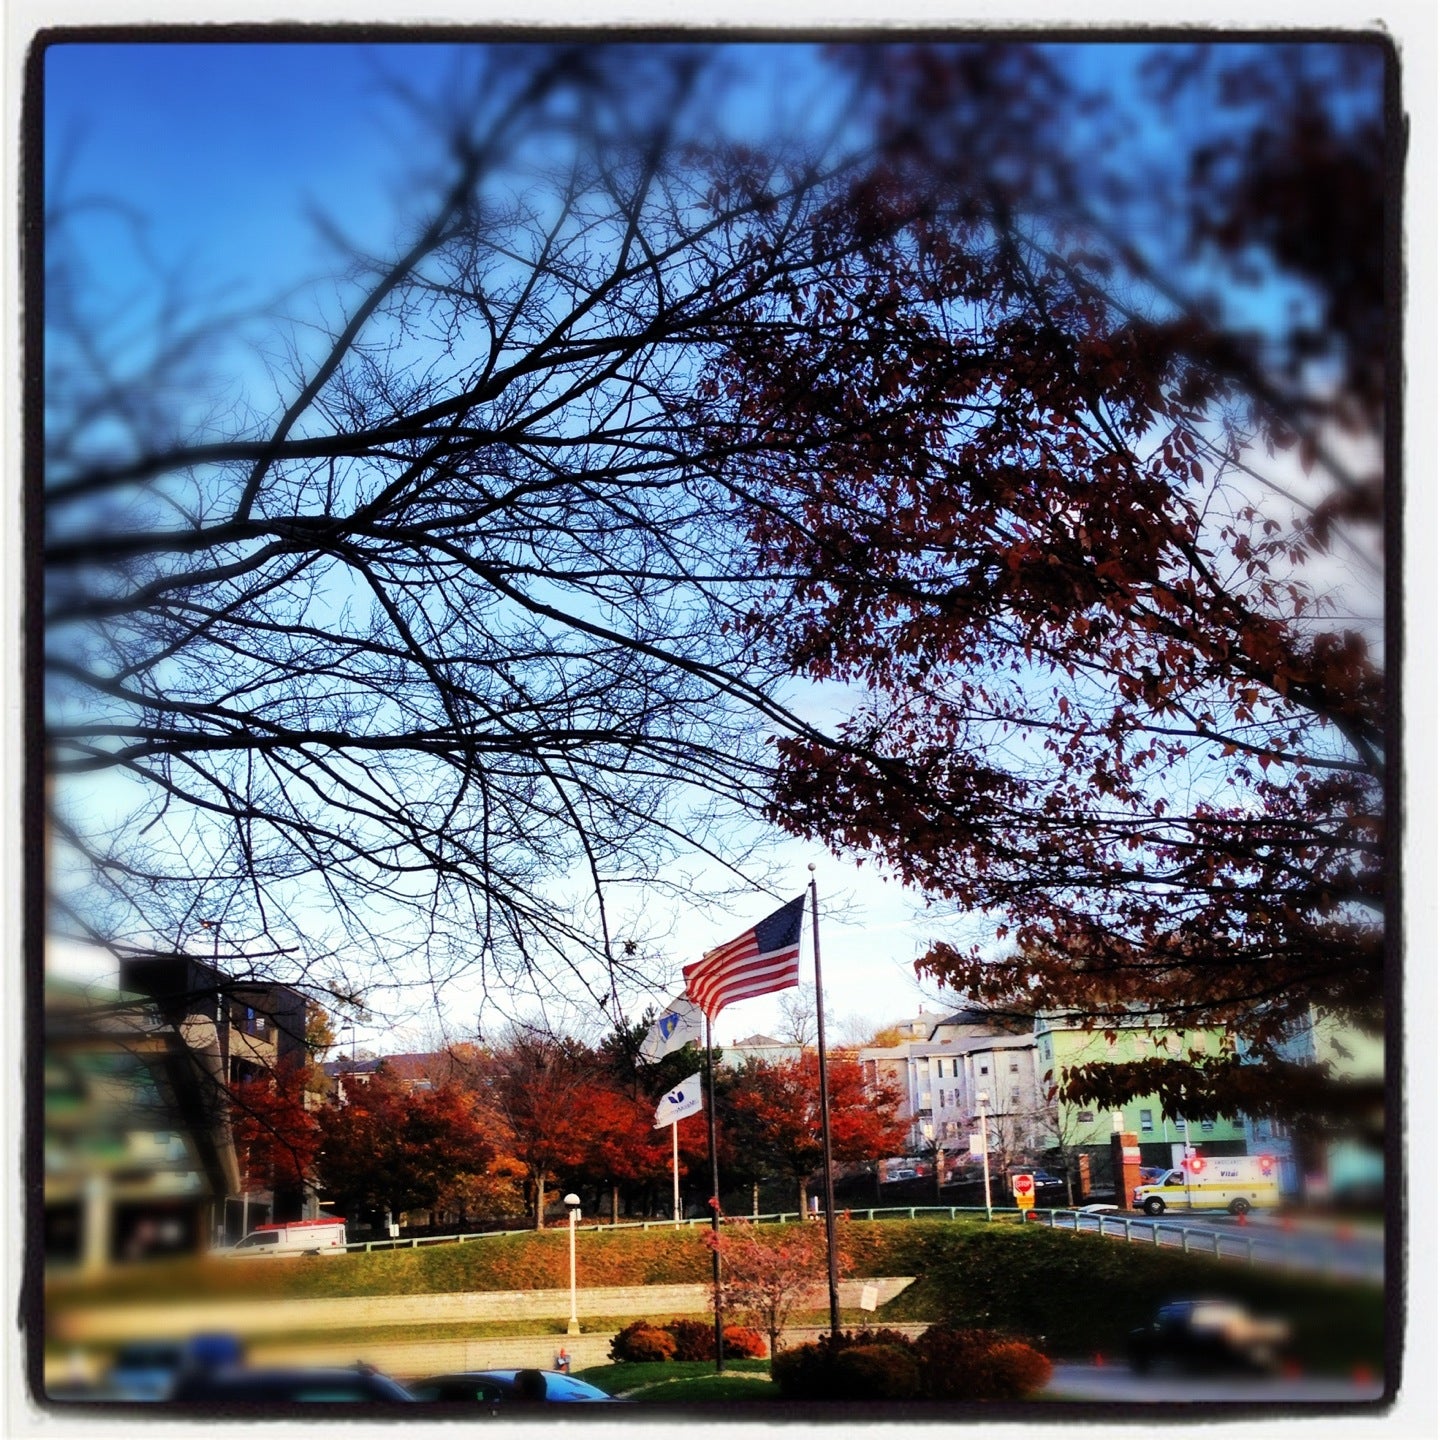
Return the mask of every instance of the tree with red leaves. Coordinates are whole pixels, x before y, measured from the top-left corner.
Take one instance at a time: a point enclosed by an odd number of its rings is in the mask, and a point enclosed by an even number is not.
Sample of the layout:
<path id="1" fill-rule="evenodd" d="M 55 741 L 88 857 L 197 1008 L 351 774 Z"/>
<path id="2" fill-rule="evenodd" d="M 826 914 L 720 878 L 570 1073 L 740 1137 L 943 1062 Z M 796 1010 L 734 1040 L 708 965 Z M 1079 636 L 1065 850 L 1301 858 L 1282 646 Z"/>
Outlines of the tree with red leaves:
<path id="1" fill-rule="evenodd" d="M 743 1156 L 756 1173 L 786 1177 L 798 1186 L 799 1212 L 806 1213 L 807 1182 L 823 1166 L 818 1056 L 812 1051 L 797 1059 L 772 1062 L 750 1058 L 741 1064 L 728 1085 L 720 1124 L 732 1153 Z M 889 1086 L 866 1088 L 859 1063 L 843 1056 L 826 1056 L 832 1157 L 838 1163 L 871 1160 L 893 1153 L 904 1145 L 907 1126 L 899 1117 L 900 1095 Z"/>
<path id="2" fill-rule="evenodd" d="M 785 1226 L 774 1232 L 763 1232 L 750 1222 L 734 1221 L 717 1231 L 705 1233 L 705 1243 L 721 1257 L 720 1303 L 724 1312 L 737 1315 L 747 1324 L 767 1332 L 772 1360 L 779 1350 L 781 1334 L 794 1308 L 820 1294 L 827 1279 L 827 1255 L 824 1231 L 820 1226 Z M 842 1235 L 837 1234 L 837 1269 L 842 1273 L 848 1266 Z"/>
<path id="3" fill-rule="evenodd" d="M 654 1128 L 654 1106 L 613 1086 L 598 1081 L 585 1098 L 588 1139 L 579 1172 L 601 1191 L 609 1191 L 612 1224 L 618 1222 L 621 1190 L 641 1186 L 652 1188 L 668 1176 L 671 1157 L 670 1128 Z"/>
<path id="4" fill-rule="evenodd" d="M 517 1028 L 500 1047 L 485 1057 L 480 1070 L 480 1082 L 505 1127 L 506 1149 L 523 1173 L 527 1204 L 537 1230 L 545 1227 L 545 1209 L 553 1181 L 581 1170 L 592 1138 L 590 1105 L 601 1087 L 597 1065 L 591 1052 L 581 1042 L 535 1030 Z"/>
<path id="5" fill-rule="evenodd" d="M 1287 1060 L 1286 1042 L 1317 1008 L 1370 1032 L 1383 1025 L 1385 907 L 1394 897 L 1385 822 L 1394 722 L 1385 679 L 1381 510 L 1396 210 L 1385 182 L 1399 139 L 1386 123 L 1387 47 L 1362 43 L 1153 47 L 1124 87 L 1089 65 L 1082 48 L 994 44 L 916 48 L 887 57 L 874 108 L 881 158 L 826 219 L 851 231 L 860 260 L 800 284 L 784 309 L 758 303 L 705 393 L 735 396 L 734 423 L 766 438 L 735 472 L 748 497 L 753 551 L 773 590 L 748 616 L 758 655 L 780 645 L 797 673 L 863 691 L 840 745 L 783 735 L 773 818 L 840 851 L 872 855 L 961 914 L 989 917 L 991 942 L 936 944 L 920 968 L 990 1007 L 1078 1014 L 1101 1026 L 1142 1011 L 1173 1027 L 1225 1026 L 1241 1043 L 1224 1057 L 1069 1076 L 1072 1096 L 1112 1100 L 1157 1089 L 1188 1116 L 1326 1108 L 1324 1078 Z"/>
<path id="6" fill-rule="evenodd" d="M 287 1066 L 272 1074 L 244 1079 L 229 1087 L 231 1133 L 246 1191 L 263 1190 L 299 1192 L 311 1184 L 313 1167 L 321 1136 L 314 1114 L 305 1107 L 306 1067 Z"/>
<path id="7" fill-rule="evenodd" d="M 350 1080 L 345 1099 L 318 1112 L 321 1140 L 317 1167 L 323 1193 L 347 1216 L 376 1211 L 396 1216 L 409 1209 L 429 1209 L 467 1177 L 485 1175 L 496 1155 L 495 1135 L 474 1097 L 454 1084 L 410 1088 L 387 1072 L 383 1063 L 367 1081 Z"/>

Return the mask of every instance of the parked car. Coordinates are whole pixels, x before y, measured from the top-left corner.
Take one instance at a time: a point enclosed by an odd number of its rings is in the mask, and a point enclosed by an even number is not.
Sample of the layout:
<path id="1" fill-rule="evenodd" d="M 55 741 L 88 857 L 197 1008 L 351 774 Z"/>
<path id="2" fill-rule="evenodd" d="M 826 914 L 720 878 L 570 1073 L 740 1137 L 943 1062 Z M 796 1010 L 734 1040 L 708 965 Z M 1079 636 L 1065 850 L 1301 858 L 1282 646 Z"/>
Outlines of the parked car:
<path id="1" fill-rule="evenodd" d="M 168 1398 L 185 1361 L 185 1342 L 181 1340 L 160 1340 L 129 1341 L 120 1347 L 105 1377 L 103 1392 L 106 1398 L 141 1401 L 162 1400 Z"/>
<path id="2" fill-rule="evenodd" d="M 234 1368 L 187 1374 L 177 1382 L 169 1398 L 174 1402 L 235 1405 L 268 1405 L 298 1403 L 412 1403 L 414 1397 L 396 1381 L 367 1366 L 359 1365 L 349 1368 Z"/>
<path id="3" fill-rule="evenodd" d="M 239 1364 L 243 1358 L 243 1347 L 237 1338 L 226 1332 L 198 1334 L 187 1339 L 147 1339 L 121 1344 L 100 1388 L 104 1398 L 133 1401 L 161 1401 L 169 1398 L 181 1377 Z"/>
<path id="4" fill-rule="evenodd" d="M 1286 1321 L 1252 1315 L 1242 1303 L 1226 1299 L 1202 1298 L 1171 1301 L 1161 1306 L 1150 1323 L 1130 1332 L 1129 1353 L 1132 1370 L 1143 1373 L 1162 1361 L 1193 1369 L 1246 1369 L 1264 1372 L 1277 1368 L 1283 1347 L 1290 1339 L 1290 1328 Z"/>
<path id="5" fill-rule="evenodd" d="M 595 1385 L 554 1370 L 520 1369 L 454 1373 L 409 1382 L 407 1388 L 413 1399 L 430 1402 L 459 1402 L 487 1405 L 493 1410 L 532 1402 L 555 1403 L 611 1402 L 616 1399 Z"/>

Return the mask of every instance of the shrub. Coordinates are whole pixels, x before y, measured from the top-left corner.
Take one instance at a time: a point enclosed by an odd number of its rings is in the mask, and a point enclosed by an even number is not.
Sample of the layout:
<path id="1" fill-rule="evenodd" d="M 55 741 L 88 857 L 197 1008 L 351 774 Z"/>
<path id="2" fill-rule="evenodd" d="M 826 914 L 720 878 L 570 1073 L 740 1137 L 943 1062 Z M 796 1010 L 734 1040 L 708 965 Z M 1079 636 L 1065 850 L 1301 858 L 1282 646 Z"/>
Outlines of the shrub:
<path id="1" fill-rule="evenodd" d="M 1041 1389 L 1049 1380 L 1052 1368 L 1049 1359 L 1023 1341 L 1003 1341 L 982 1352 L 972 1375 L 978 1383 L 972 1391 L 972 1399 L 1020 1399 Z"/>
<path id="2" fill-rule="evenodd" d="M 674 1358 L 676 1349 L 674 1336 L 644 1320 L 628 1325 L 612 1339 L 610 1347 L 610 1359 L 619 1362 L 644 1362 L 669 1360 Z"/>
<path id="3" fill-rule="evenodd" d="M 770 1369 L 772 1382 L 778 1386 L 783 1399 L 806 1401 L 821 1400 L 829 1397 L 830 1354 L 827 1347 L 815 1342 L 808 1342 L 780 1352 L 772 1357 Z"/>
<path id="4" fill-rule="evenodd" d="M 921 1394 L 921 1373 L 919 1365 L 907 1347 L 885 1344 L 864 1344 L 846 1347 L 834 1352 L 830 1367 L 830 1393 L 835 1399 L 860 1401 L 916 1399 Z"/>
<path id="5" fill-rule="evenodd" d="M 738 1325 L 729 1325 L 724 1327 L 723 1333 L 726 1355 L 736 1358 L 763 1358 L 767 1352 L 765 1339 L 756 1329 Z M 710 1352 L 705 1358 L 713 1358 L 713 1345 Z"/>
<path id="6" fill-rule="evenodd" d="M 985 1330 L 933 1326 L 915 1341 L 915 1353 L 920 1363 L 926 1397 L 939 1400 L 1019 1400 L 1048 1381 L 1051 1363 L 1030 1345 Z"/>
<path id="7" fill-rule="evenodd" d="M 909 1336 L 883 1327 L 823 1335 L 820 1341 L 807 1343 L 773 1356 L 770 1371 L 784 1398 L 811 1401 L 844 1398 L 912 1398 L 923 1392 L 923 1374 Z M 858 1349 L 868 1353 L 858 1361 L 847 1361 L 845 1357 Z"/>
<path id="8" fill-rule="evenodd" d="M 714 1359 L 714 1322 L 705 1322 L 693 1319 L 672 1319 L 663 1329 L 673 1337 L 675 1344 L 674 1358 L 679 1361 L 701 1361 Z M 727 1332 L 727 1350 L 729 1349 Z"/>

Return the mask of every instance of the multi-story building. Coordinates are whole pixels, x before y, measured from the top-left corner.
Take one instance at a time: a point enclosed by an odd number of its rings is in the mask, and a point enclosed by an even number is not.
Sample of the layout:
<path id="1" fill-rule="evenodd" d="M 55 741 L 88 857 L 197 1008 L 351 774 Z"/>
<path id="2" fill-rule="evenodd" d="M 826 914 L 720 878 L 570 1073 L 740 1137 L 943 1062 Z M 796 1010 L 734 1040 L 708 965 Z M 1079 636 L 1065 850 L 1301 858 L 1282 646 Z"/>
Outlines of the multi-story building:
<path id="1" fill-rule="evenodd" d="M 1178 1030 L 1154 1025 L 1149 1015 L 1137 1014 L 1102 1028 L 1074 1015 L 1041 1014 L 1035 1019 L 1034 1040 L 1045 1113 L 1046 1148 L 1055 1151 L 1071 1169 L 1082 1154 L 1090 1157 L 1092 1182 L 1098 1189 L 1110 1185 L 1110 1137 L 1117 1131 L 1133 1132 L 1139 1139 L 1142 1165 L 1167 1166 L 1180 1162 L 1189 1146 L 1212 1155 L 1248 1154 L 1246 1120 L 1238 1115 L 1203 1120 L 1168 1114 L 1156 1095 L 1138 1097 L 1113 1110 L 1062 1098 L 1057 1089 L 1064 1074 L 1079 1065 L 1120 1064 L 1161 1056 L 1179 1059 L 1194 1054 L 1217 1057 L 1235 1049 L 1230 1035 L 1218 1028 Z"/>
<path id="2" fill-rule="evenodd" d="M 219 1135 L 228 1144 L 233 1085 L 307 1065 L 306 1000 L 302 993 L 278 983 L 229 976 L 213 966 L 183 953 L 125 960 L 120 963 L 120 987 L 146 997 L 166 1027 L 180 1039 L 190 1058 L 183 1101 L 192 1133 Z M 261 1220 L 301 1218 L 314 1212 L 313 1198 L 301 1184 L 270 1189 L 231 1189 L 218 1227 L 226 1239 L 237 1240 L 247 1227 Z"/>
<path id="3" fill-rule="evenodd" d="M 215 1125 L 209 1108 L 199 1102 L 207 1087 L 201 1062 L 140 996 L 47 978 L 44 996 L 43 1175 L 44 1264 L 49 1268 L 101 1269 L 116 1262 L 198 1250 L 207 1243 L 228 1196 L 240 1187 L 239 1167 L 225 1127 Z"/>
<path id="4" fill-rule="evenodd" d="M 887 1083 L 902 1095 L 901 1115 L 910 1121 L 910 1149 L 916 1153 L 939 1149 L 951 1154 L 966 1150 L 976 1123 L 977 1094 L 986 1094 L 990 1116 L 1002 1115 L 1029 1134 L 1040 1103 L 1028 1021 L 971 1007 L 946 1015 L 922 1015 L 895 1028 L 914 1037 L 892 1046 L 863 1048 L 858 1055 L 867 1084 Z"/>

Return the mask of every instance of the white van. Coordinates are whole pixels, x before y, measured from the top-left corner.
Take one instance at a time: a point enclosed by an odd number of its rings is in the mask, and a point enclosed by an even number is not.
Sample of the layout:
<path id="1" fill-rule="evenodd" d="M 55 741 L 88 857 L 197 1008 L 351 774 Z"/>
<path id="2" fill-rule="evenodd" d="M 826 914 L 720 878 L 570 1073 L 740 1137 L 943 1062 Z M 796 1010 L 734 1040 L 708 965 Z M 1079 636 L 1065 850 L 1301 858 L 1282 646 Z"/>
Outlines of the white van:
<path id="1" fill-rule="evenodd" d="M 346 1242 L 345 1221 L 331 1216 L 319 1219 L 281 1222 L 261 1225 L 249 1233 L 237 1245 L 216 1252 L 229 1257 L 330 1254 L 344 1254 Z"/>
<path id="2" fill-rule="evenodd" d="M 1279 1167 L 1274 1157 L 1268 1155 L 1212 1157 L 1191 1155 L 1181 1166 L 1171 1170 L 1152 1183 L 1137 1186 L 1132 1195 L 1133 1206 L 1154 1217 L 1169 1209 L 1191 1210 L 1225 1208 L 1234 1214 L 1243 1215 L 1253 1208 L 1274 1208 L 1280 1204 Z"/>

